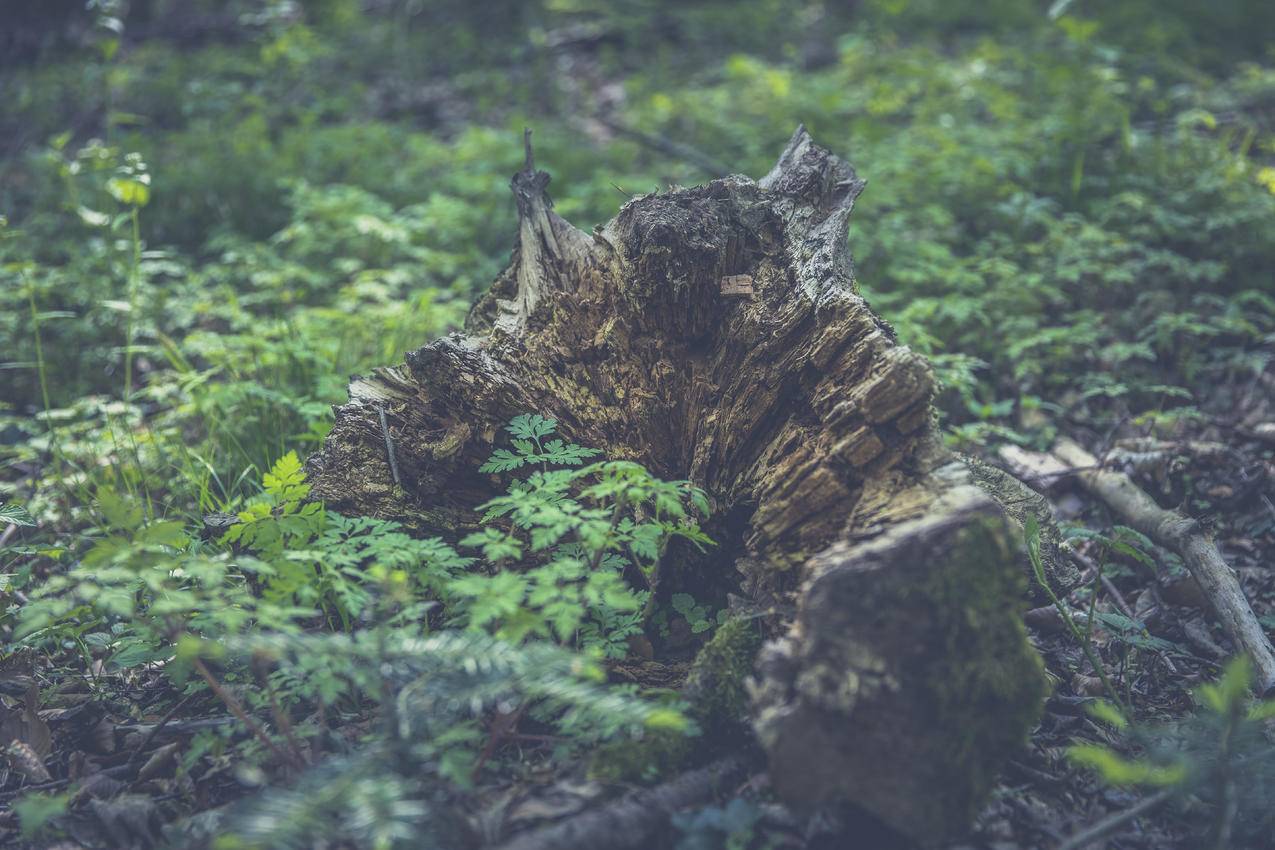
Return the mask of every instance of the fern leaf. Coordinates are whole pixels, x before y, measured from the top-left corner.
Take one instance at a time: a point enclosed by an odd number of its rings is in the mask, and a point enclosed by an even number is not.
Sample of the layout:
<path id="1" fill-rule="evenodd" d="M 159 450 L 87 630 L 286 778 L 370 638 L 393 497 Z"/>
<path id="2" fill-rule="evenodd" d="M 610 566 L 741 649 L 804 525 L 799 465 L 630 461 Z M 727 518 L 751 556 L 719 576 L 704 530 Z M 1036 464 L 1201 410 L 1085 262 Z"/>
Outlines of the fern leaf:
<path id="1" fill-rule="evenodd" d="M 599 454 L 599 450 L 585 447 L 575 444 L 565 444 L 560 440 L 552 440 L 545 444 L 543 452 L 538 455 L 537 459 L 545 462 L 563 465 L 576 466 L 582 464 L 584 460 Z"/>
<path id="2" fill-rule="evenodd" d="M 527 458 L 516 454 L 506 449 L 497 449 L 484 464 L 479 467 L 479 471 L 483 473 L 502 473 L 511 471 L 522 466 L 527 462 Z"/>
<path id="3" fill-rule="evenodd" d="M 552 433 L 556 428 L 556 420 L 546 418 L 536 414 L 523 414 L 514 418 L 507 427 L 507 430 L 517 438 L 529 440 L 534 440 Z"/>

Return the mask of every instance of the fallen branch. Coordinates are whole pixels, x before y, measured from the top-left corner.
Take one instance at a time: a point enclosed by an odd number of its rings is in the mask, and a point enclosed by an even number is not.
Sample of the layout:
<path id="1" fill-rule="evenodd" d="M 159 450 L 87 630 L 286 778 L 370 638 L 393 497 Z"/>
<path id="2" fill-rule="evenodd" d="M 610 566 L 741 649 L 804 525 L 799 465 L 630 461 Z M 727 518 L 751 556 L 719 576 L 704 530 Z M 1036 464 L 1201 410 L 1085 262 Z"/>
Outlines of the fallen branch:
<path id="1" fill-rule="evenodd" d="M 1198 522 L 1175 511 L 1163 509 L 1125 474 L 1101 468 L 1099 461 L 1079 444 L 1065 438 L 1058 442 L 1051 456 L 1017 450 L 1006 460 L 1017 467 L 1025 460 L 1034 473 L 1052 476 L 1070 470 L 1085 489 L 1111 507 L 1130 526 L 1181 557 L 1187 569 L 1208 598 L 1225 632 L 1232 642 L 1250 657 L 1256 670 L 1258 691 L 1263 694 L 1275 689 L 1275 652 L 1255 616 L 1235 576 L 1225 562 L 1213 541 L 1201 531 Z"/>
<path id="2" fill-rule="evenodd" d="M 160 720 L 147 731 L 141 742 L 131 755 L 127 763 L 129 766 L 140 765 L 142 756 L 157 735 L 166 728 L 179 711 L 192 699 L 194 695 L 188 695 L 176 703 Z"/>
<path id="3" fill-rule="evenodd" d="M 156 724 L 123 724 L 116 727 L 119 732 L 133 732 L 143 735 L 155 734 L 164 736 L 183 735 L 234 724 L 236 718 L 226 715 L 197 718 L 186 720 L 172 720 L 162 725 Z"/>
<path id="4" fill-rule="evenodd" d="M 727 793 L 746 777 L 753 767 L 747 759 L 732 756 L 687 773 L 654 788 L 635 791 L 614 802 L 550 826 L 517 835 L 501 846 L 499 850 L 592 850 L 603 847 L 613 850 L 642 850 L 649 847 L 666 846 L 662 841 L 673 814 L 684 808 L 709 801 Z"/>
<path id="5" fill-rule="evenodd" d="M 1268 443 L 1275 444 L 1275 422 L 1265 422 L 1253 426 L 1250 433 L 1254 438 Z"/>
<path id="6" fill-rule="evenodd" d="M 238 700 L 212 674 L 200 658 L 195 658 L 191 664 L 213 692 L 242 724 L 253 734 L 280 763 L 287 763 L 300 767 L 305 766 L 296 764 L 290 755 L 281 750 L 278 746 L 247 713 Z"/>

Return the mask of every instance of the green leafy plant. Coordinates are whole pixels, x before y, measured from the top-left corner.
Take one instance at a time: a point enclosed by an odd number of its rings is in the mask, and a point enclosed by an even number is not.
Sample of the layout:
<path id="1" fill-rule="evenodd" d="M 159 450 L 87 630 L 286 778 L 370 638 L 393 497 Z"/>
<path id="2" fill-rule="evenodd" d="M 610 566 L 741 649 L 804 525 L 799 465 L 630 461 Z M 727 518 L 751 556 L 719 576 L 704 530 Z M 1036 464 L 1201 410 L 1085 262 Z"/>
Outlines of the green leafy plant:
<path id="1" fill-rule="evenodd" d="M 762 816 L 762 811 L 756 804 L 741 798 L 736 798 L 721 806 L 709 806 L 695 811 L 678 813 L 673 816 L 672 823 L 679 833 L 676 850 L 745 850 L 752 846 L 756 827 Z"/>
<path id="2" fill-rule="evenodd" d="M 20 526 L 34 527 L 36 523 L 27 510 L 21 505 L 14 503 L 0 503 L 0 524 L 10 524 Z"/>
<path id="3" fill-rule="evenodd" d="M 1038 520 L 1033 515 L 1027 515 L 1024 529 L 1028 554 L 1038 586 L 1046 593 L 1072 636 L 1081 648 L 1095 673 L 1099 676 L 1108 695 L 1117 704 L 1123 706 L 1123 702 L 1117 692 L 1110 679 L 1106 668 L 1093 647 L 1090 634 L 1082 631 L 1076 624 L 1067 606 L 1055 593 L 1046 576 L 1040 550 L 1040 530 Z"/>
<path id="4" fill-rule="evenodd" d="M 338 837 L 366 847 L 393 840 L 416 846 L 450 846 L 445 837 L 465 828 L 448 802 L 457 786 L 467 787 L 482 755 L 477 750 L 484 737 L 476 726 L 483 714 L 513 704 L 534 706 L 536 713 L 564 734 L 564 742 L 576 747 L 645 729 L 678 732 L 692 731 L 677 702 L 640 699 L 625 689 L 606 686 L 604 673 L 595 662 L 545 641 L 528 641 L 518 646 L 477 631 L 444 631 L 424 636 L 416 626 L 359 630 L 351 634 L 301 635 L 278 641 L 256 634 L 243 643 L 242 651 L 270 652 L 281 672 L 304 691 L 317 685 L 329 698 L 360 694 L 379 703 L 380 723 L 375 734 L 358 751 L 307 770 L 293 787 L 278 787 L 231 809 L 216 846 L 225 848 L 308 847 Z"/>
<path id="5" fill-rule="evenodd" d="M 366 518 L 345 518 L 309 501 L 304 471 L 295 455 L 287 455 L 264 477 L 262 496 L 244 509 L 222 539 L 234 549 L 215 550 L 188 533 L 179 521 L 150 519 L 128 496 L 99 490 L 96 506 L 109 532 L 66 569 L 32 590 L 32 602 L 21 610 L 18 635 L 23 645 L 37 647 L 74 642 L 87 659 L 103 653 L 116 668 L 163 662 L 166 673 L 183 687 L 192 669 L 276 763 L 300 768 L 306 764 L 290 714 L 296 703 L 375 705 L 384 723 L 378 746 L 395 753 L 394 741 L 412 747 L 412 759 L 375 755 L 393 765 L 428 765 L 440 781 L 465 784 L 491 754 L 478 751 L 484 715 L 511 705 L 560 730 L 574 747 L 645 729 L 691 731 L 676 701 L 639 699 L 630 689 L 608 687 L 596 662 L 524 633 L 513 643 L 478 628 L 430 633 L 429 609 L 440 601 L 464 604 L 472 625 L 473 602 L 452 589 L 471 562 L 438 539 L 414 540 L 392 523 Z M 255 675 L 264 689 L 245 698 L 226 686 L 225 676 Z M 556 628 L 568 616 L 534 594 L 527 603 Z M 629 609 L 609 604 L 609 591 L 590 597 L 587 585 L 580 598 L 614 612 Z M 352 767 L 345 802 L 360 805 L 358 770 Z M 264 710 L 274 720 L 273 734 L 253 716 Z M 633 626 L 611 621 L 599 621 L 615 632 Z"/>
<path id="6" fill-rule="evenodd" d="M 132 682 L 188 677 L 197 661 L 285 749 L 284 721 L 316 707 L 365 718 L 393 704 L 398 680 L 350 685 L 333 630 L 388 649 L 411 623 L 425 640 L 457 625 L 473 640 L 521 636 L 520 650 L 558 642 L 620 657 L 633 637 L 681 618 L 706 635 L 714 618 L 707 604 L 680 596 L 658 606 L 646 593 L 681 555 L 681 542 L 608 537 L 613 500 L 583 497 L 597 477 L 541 490 L 544 503 L 566 500 L 604 516 L 493 516 L 462 556 L 444 540 L 416 541 L 395 524 L 309 507 L 297 465 L 276 463 L 324 438 L 349 374 L 399 360 L 405 350 L 460 324 L 470 301 L 505 265 L 517 215 L 505 188 L 522 155 L 506 128 L 535 103 L 537 157 L 554 174 L 556 211 L 580 226 L 610 218 L 620 195 L 737 171 L 763 175 L 799 119 L 870 178 L 850 235 L 864 293 L 905 342 L 931 359 L 944 386 L 938 402 L 950 440 L 967 447 L 1005 441 L 1045 447 L 1062 426 L 1106 432 L 1118 423 L 1175 436 L 1207 419 L 1215 391 L 1238 385 L 1257 396 L 1272 360 L 1275 175 L 1269 109 L 1275 82 L 1266 40 L 1273 12 L 1249 1 L 1054 3 L 1048 15 L 1031 3 L 865 0 L 850 13 L 816 2 L 800 15 L 775 2 L 669 4 L 505 3 L 507 16 L 446 5 L 447 27 L 420 26 L 419 3 L 238 3 L 218 39 L 164 38 L 182 4 L 102 2 L 37 13 L 39 61 L 26 61 L 19 20 L 15 55 L 3 57 L 7 107 L 0 116 L 0 385 L 0 525 L 38 519 L 4 545 L 1 584 L 23 603 L 0 613 L 13 645 L 47 655 L 41 678 L 84 680 L 100 698 L 121 667 Z M 502 703 L 482 702 L 482 712 L 438 718 L 435 755 L 406 771 L 394 766 L 396 745 L 332 762 L 332 772 L 276 791 L 245 840 L 249 845 L 310 847 L 329 837 L 371 847 L 422 846 L 447 794 L 418 780 L 439 771 L 468 779 Z M 547 36 L 585 23 L 606 35 L 598 70 L 624 84 L 612 119 L 679 144 L 660 150 L 621 134 L 592 145 L 560 119 L 579 99 L 544 94 L 534 71 L 576 48 Z M 1134 620 L 1095 607 L 1102 576 L 1131 581 L 1140 560 L 1111 541 L 1142 547 L 1115 528 L 1096 541 L 1100 574 L 1072 598 L 1070 634 L 1089 651 L 1100 628 L 1111 681 L 1131 704 L 1126 664 L 1174 651 Z M 593 462 L 530 416 L 485 472 L 532 491 L 531 474 L 578 473 Z M 203 540 L 202 514 L 240 513 L 241 540 Z M 532 699 L 526 715 L 570 740 L 553 711 Z M 620 511 L 637 528 L 656 516 L 650 501 Z M 305 653 L 271 652 L 298 635 L 314 639 Z M 446 69 L 446 96 L 416 101 Z M 373 671 L 380 656 L 361 648 L 358 665 Z M 234 751 L 249 756 L 267 745 L 254 738 Z M 709 166 L 675 152 L 699 149 Z"/>
<path id="7" fill-rule="evenodd" d="M 708 515 L 706 494 L 684 481 L 660 481 L 635 462 L 605 461 L 582 465 L 598 451 L 551 437 L 557 422 L 531 413 L 511 420 L 512 449 L 497 449 L 479 471 L 496 474 L 533 466 L 529 476 L 511 480 L 507 493 L 483 504 L 485 528 L 460 540 L 460 545 L 481 550 L 488 572 L 465 575 L 448 584 L 448 591 L 463 600 L 462 617 L 466 627 L 493 630 L 498 636 L 517 642 L 534 635 L 622 656 L 625 638 L 638 632 L 651 590 L 659 584 L 661 561 L 671 540 L 681 539 L 701 548 L 713 543 L 699 528 L 695 517 Z"/>
<path id="8" fill-rule="evenodd" d="M 19 824 L 23 838 L 30 840 L 36 839 L 62 815 L 66 812 L 70 799 L 70 793 L 60 793 L 56 794 L 33 792 L 24 795 L 13 803 L 13 810 L 18 815 Z"/>
<path id="9" fill-rule="evenodd" d="M 690 627 L 693 634 L 701 634 L 724 622 L 728 612 L 724 609 L 718 612 L 716 617 L 712 616 L 711 611 L 707 606 L 699 604 L 689 593 L 674 593 L 670 599 L 670 604 L 673 610 L 685 618 Z"/>
<path id="10" fill-rule="evenodd" d="M 1171 641 L 1151 635 L 1144 622 L 1113 612 L 1097 612 L 1093 615 L 1095 621 L 1105 626 L 1119 642 L 1137 649 L 1158 652 L 1182 652 L 1181 647 Z"/>
<path id="11" fill-rule="evenodd" d="M 281 458 L 263 478 L 263 494 L 237 515 L 238 522 L 225 531 L 221 542 L 244 548 L 269 566 L 261 581 L 261 598 L 320 610 L 332 621 L 345 628 L 367 613 L 375 596 L 392 584 L 396 597 L 418 600 L 442 595 L 453 575 L 468 566 L 473 559 L 460 556 L 439 538 L 415 539 L 403 532 L 399 523 L 363 517 L 349 518 L 325 510 L 321 502 L 306 501 L 310 489 L 300 462 L 293 451 Z"/>
<path id="12" fill-rule="evenodd" d="M 1230 847 L 1263 847 L 1275 825 L 1275 816 L 1269 806 L 1270 793 L 1275 792 L 1275 750 L 1264 734 L 1264 724 L 1275 716 L 1275 700 L 1252 700 L 1249 695 L 1252 682 L 1251 664 L 1244 656 L 1231 660 L 1218 682 L 1202 685 L 1194 692 L 1198 709 L 1187 718 L 1164 724 L 1137 724 L 1130 721 L 1124 711 L 1109 703 L 1095 703 L 1090 714 L 1127 740 L 1120 750 L 1104 744 L 1078 743 L 1067 750 L 1074 764 L 1095 770 L 1105 781 L 1115 785 L 1163 789 L 1151 799 L 1158 804 L 1176 802 L 1185 813 L 1205 814 L 1200 846 L 1223 850 Z M 1131 757 L 1120 751 L 1132 748 L 1137 753 Z"/>

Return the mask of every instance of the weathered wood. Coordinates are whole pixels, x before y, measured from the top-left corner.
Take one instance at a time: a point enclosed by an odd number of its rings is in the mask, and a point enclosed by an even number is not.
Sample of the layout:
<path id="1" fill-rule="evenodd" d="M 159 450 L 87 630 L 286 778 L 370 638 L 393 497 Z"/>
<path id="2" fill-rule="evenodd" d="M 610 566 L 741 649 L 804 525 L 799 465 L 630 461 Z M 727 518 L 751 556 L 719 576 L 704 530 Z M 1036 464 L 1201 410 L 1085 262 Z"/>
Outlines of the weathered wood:
<path id="1" fill-rule="evenodd" d="M 755 694 L 757 732 L 771 759 L 772 781 L 800 809 L 849 800 L 887 825 L 921 843 L 939 842 L 970 821 L 989 790 L 1001 761 L 1021 745 L 1043 702 L 1040 660 L 1027 646 L 1014 602 L 1024 587 L 1011 534 L 997 506 L 958 462 L 948 462 L 915 481 L 901 501 L 922 500 L 927 508 L 862 541 L 853 534 L 821 551 L 807 565 L 799 615 L 788 636 L 764 649 L 760 662 L 762 678 Z"/>
<path id="2" fill-rule="evenodd" d="M 1047 499 L 1018 479 L 991 465 L 973 457 L 965 457 L 964 461 L 973 475 L 975 482 L 998 503 L 1017 532 L 1024 533 L 1029 519 L 1034 519 L 1039 530 L 1039 548 L 1044 576 L 1055 595 L 1063 596 L 1080 581 L 1080 572 L 1074 561 L 1074 553 L 1063 540 L 1053 514 L 1053 508 Z M 1042 604 L 1051 598 L 1045 588 L 1041 587 L 1033 574 L 1027 582 L 1034 601 Z"/>
<path id="3" fill-rule="evenodd" d="M 509 266 L 473 308 L 466 329 L 408 354 L 404 365 L 355 380 L 324 447 L 308 462 L 314 493 L 339 511 L 393 517 L 422 532 L 454 534 L 473 522 L 472 506 L 493 495 L 498 482 L 475 473 L 509 418 L 528 410 L 554 417 L 565 436 L 614 456 L 638 460 L 665 478 L 689 478 L 709 492 L 717 518 L 709 531 L 721 544 L 708 561 L 689 565 L 660 591 L 730 582 L 771 615 L 769 628 L 787 635 L 769 650 L 757 693 L 756 725 L 769 751 L 779 793 L 793 803 L 850 800 L 912 838 L 930 841 L 962 828 L 1008 750 L 1025 737 L 1040 706 L 1042 675 L 1018 619 L 1026 569 L 1000 511 L 938 439 L 930 407 L 935 384 L 926 361 L 902 345 L 856 291 L 846 239 L 847 219 L 864 184 L 849 165 L 817 146 L 800 127 L 770 173 L 757 182 L 742 175 L 633 199 L 606 226 L 586 235 L 555 214 L 528 147 L 526 167 L 512 181 L 520 215 L 519 239 Z M 829 782 L 816 794 L 800 767 L 816 755 Z M 385 435 L 389 433 L 401 485 L 395 485 Z"/>

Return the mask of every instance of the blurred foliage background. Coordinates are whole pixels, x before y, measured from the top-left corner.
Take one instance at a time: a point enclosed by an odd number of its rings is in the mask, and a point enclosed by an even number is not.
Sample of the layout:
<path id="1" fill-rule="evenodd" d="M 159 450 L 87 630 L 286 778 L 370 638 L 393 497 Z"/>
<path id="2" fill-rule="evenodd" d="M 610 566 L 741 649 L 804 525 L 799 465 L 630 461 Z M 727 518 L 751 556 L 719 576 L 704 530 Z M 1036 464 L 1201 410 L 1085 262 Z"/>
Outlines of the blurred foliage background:
<path id="1" fill-rule="evenodd" d="M 608 219 L 629 196 L 736 172 L 762 175 L 800 121 L 869 180 L 849 232 L 863 293 L 909 344 L 931 356 L 946 387 L 941 407 L 951 441 L 963 447 L 998 440 L 1045 444 L 1060 424 L 1101 428 L 1129 419 L 1166 430 L 1198 413 L 1213 386 L 1256 378 L 1270 360 L 1275 329 L 1275 5 L 1263 2 L 1166 0 L 862 0 L 855 2 L 596 0 L 230 0 L 51 0 L 7 10 L 0 47 L 0 399 L 0 497 L 19 497 L 48 522 L 74 515 L 75 493 L 103 485 L 140 491 L 163 512 L 192 513 L 237 505 L 272 462 L 321 438 L 349 374 L 387 363 L 453 326 L 510 255 L 517 215 L 506 182 L 520 164 L 522 126 L 534 128 L 538 164 L 551 172 L 558 211 L 584 229 Z M 32 483 L 31 472 L 52 455 L 59 463 L 58 485 Z"/>

